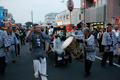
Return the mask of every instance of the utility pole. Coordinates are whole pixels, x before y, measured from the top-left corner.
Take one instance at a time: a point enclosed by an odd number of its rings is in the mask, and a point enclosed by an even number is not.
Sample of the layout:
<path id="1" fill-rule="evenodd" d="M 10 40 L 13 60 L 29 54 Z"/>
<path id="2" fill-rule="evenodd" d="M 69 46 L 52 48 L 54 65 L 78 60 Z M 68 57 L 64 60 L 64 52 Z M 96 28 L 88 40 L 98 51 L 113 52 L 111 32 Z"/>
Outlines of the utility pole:
<path id="1" fill-rule="evenodd" d="M 85 19 L 85 10 L 86 4 L 86 0 L 84 0 L 84 28 L 86 26 Z"/>
<path id="2" fill-rule="evenodd" d="M 32 27 L 33 25 L 33 11 L 31 11 L 31 15 Z"/>

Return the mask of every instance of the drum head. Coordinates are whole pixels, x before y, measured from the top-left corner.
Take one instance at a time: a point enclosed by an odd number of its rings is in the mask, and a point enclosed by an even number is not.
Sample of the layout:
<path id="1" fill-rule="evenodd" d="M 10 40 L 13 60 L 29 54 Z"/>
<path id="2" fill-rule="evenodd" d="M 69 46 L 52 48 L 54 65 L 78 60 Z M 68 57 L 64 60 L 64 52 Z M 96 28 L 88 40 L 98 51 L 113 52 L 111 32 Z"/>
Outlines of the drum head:
<path id="1" fill-rule="evenodd" d="M 70 45 L 74 38 L 72 37 L 70 37 L 66 39 L 62 45 L 62 47 L 60 48 L 64 49 L 68 47 Z"/>

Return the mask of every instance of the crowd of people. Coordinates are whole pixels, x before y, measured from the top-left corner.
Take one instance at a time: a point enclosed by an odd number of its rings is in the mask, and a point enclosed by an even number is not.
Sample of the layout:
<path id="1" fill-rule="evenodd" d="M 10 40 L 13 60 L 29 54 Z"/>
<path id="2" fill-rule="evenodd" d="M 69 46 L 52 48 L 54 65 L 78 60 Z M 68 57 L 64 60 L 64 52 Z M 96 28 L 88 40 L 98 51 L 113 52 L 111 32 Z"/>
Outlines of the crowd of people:
<path id="1" fill-rule="evenodd" d="M 0 26 L 0 75 L 3 75 L 5 72 L 5 67 L 7 66 L 9 59 L 9 55 L 13 56 L 12 57 L 12 62 L 15 63 L 16 63 L 16 57 L 20 57 L 21 53 L 20 55 L 21 52 L 20 51 L 20 46 L 23 45 L 25 45 L 25 41 L 26 33 L 24 32 L 27 32 L 23 29 L 17 29 L 16 27 L 12 27 L 10 26 L 6 28 L 8 29 L 6 29 L 2 26 Z M 21 41 L 21 44 L 20 43 Z"/>
<path id="2" fill-rule="evenodd" d="M 119 65 L 120 63 L 119 49 L 120 39 L 120 35 L 119 26 L 117 25 L 113 25 L 109 23 L 106 26 L 106 28 L 94 28 L 92 32 L 89 27 L 84 27 L 84 23 L 80 22 L 81 23 L 78 23 L 77 27 L 73 27 L 71 31 L 67 31 L 63 29 L 59 30 L 55 30 L 53 26 L 52 25 L 49 29 L 48 27 L 45 28 L 37 24 L 33 25 L 34 26 L 29 29 L 30 30 L 18 29 L 15 27 L 8 27 L 7 30 L 3 30 L 1 26 L 0 29 L 0 75 L 3 75 L 5 72 L 5 67 L 7 64 L 9 59 L 9 54 L 13 55 L 12 56 L 12 62 L 15 63 L 16 61 L 16 57 L 19 57 L 20 55 L 20 46 L 25 44 L 27 41 L 29 44 L 29 50 L 31 53 L 33 61 L 34 71 L 35 72 L 34 74 L 35 78 L 39 78 L 39 72 L 41 76 L 41 77 L 47 80 L 47 63 L 46 59 L 47 55 L 46 56 L 46 51 L 48 51 L 51 43 L 53 43 L 54 48 L 53 48 L 57 54 L 57 58 L 55 59 L 59 60 L 57 62 L 63 58 L 61 57 L 65 51 L 61 47 L 62 42 L 66 41 L 64 40 L 71 36 L 74 37 L 79 44 L 84 47 L 84 49 L 83 53 L 76 59 L 85 62 L 85 76 L 83 77 L 87 78 L 89 77 L 91 73 L 90 70 L 92 66 L 93 61 L 95 61 L 96 51 L 96 49 L 98 46 L 100 55 L 103 57 L 101 63 L 102 68 L 106 69 L 105 65 L 108 58 L 109 56 L 109 64 L 110 66 L 114 66 L 113 62 L 113 58 L 114 56 L 119 57 L 118 62 Z M 69 52 L 67 52 L 69 55 L 70 56 Z M 20 43 L 21 41 L 21 45 Z M 69 62 L 71 62 L 70 60 Z"/>
<path id="3" fill-rule="evenodd" d="M 107 24 L 106 28 L 94 28 L 92 33 L 95 37 L 95 41 L 96 47 L 99 47 L 99 52 L 101 56 L 102 54 L 106 61 L 107 59 L 105 58 L 109 57 L 109 61 L 112 63 L 109 65 L 114 65 L 112 64 L 113 58 L 114 57 L 120 58 L 119 57 L 119 53 L 120 54 L 119 50 L 120 44 L 119 46 L 120 38 L 120 34 L 119 25 L 113 25 L 109 23 L 110 24 Z M 103 62 L 100 64 L 104 65 L 105 63 L 103 59 Z M 118 64 L 120 64 L 120 62 L 118 58 Z M 115 47 L 113 49 L 110 47 Z M 107 48 L 107 52 L 106 50 Z M 111 45 L 112 44 L 114 45 Z M 107 53 L 108 52 L 110 53 Z"/>
<path id="4" fill-rule="evenodd" d="M 96 51 L 97 46 L 99 49 L 100 56 L 101 54 L 102 56 L 101 67 L 104 69 L 106 69 L 105 65 L 108 58 L 109 56 L 109 65 L 112 66 L 116 66 L 113 63 L 113 59 L 114 55 L 116 57 L 118 57 L 118 64 L 120 64 L 120 58 L 119 54 L 120 54 L 119 50 L 120 44 L 120 34 L 119 25 L 113 25 L 109 23 L 106 26 L 106 28 L 100 28 L 98 27 L 93 29 L 93 31 L 88 28 L 84 27 L 83 29 L 83 24 L 82 22 L 77 25 L 77 30 L 72 31 L 74 32 L 74 35 L 73 36 L 78 39 L 79 39 L 78 42 L 80 42 L 80 46 L 83 45 L 84 47 L 84 58 L 82 54 L 79 58 L 81 62 L 81 58 L 83 60 L 85 60 L 85 73 L 86 71 L 85 78 L 86 78 L 90 76 L 90 69 L 92 65 L 92 62 L 95 61 Z"/>

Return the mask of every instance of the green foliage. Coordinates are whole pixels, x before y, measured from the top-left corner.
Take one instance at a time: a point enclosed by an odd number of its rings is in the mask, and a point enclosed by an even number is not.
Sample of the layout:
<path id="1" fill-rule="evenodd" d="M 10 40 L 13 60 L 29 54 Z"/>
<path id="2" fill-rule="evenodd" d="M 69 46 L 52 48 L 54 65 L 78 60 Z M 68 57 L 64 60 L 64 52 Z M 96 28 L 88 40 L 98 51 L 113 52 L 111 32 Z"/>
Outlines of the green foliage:
<path id="1" fill-rule="evenodd" d="M 26 26 L 30 26 L 34 23 L 30 22 L 26 22 L 25 24 Z"/>

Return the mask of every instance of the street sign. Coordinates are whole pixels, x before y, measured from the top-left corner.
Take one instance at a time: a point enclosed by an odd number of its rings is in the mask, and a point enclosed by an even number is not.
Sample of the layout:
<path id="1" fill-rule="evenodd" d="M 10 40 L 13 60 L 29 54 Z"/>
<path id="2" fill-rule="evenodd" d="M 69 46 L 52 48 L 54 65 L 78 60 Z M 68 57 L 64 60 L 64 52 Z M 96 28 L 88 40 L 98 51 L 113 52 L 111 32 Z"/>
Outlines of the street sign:
<path id="1" fill-rule="evenodd" d="M 84 12 L 84 8 L 81 8 L 81 12 Z"/>
<path id="2" fill-rule="evenodd" d="M 70 12 L 73 10 L 74 6 L 73 0 L 68 0 L 67 3 L 67 7 Z"/>

